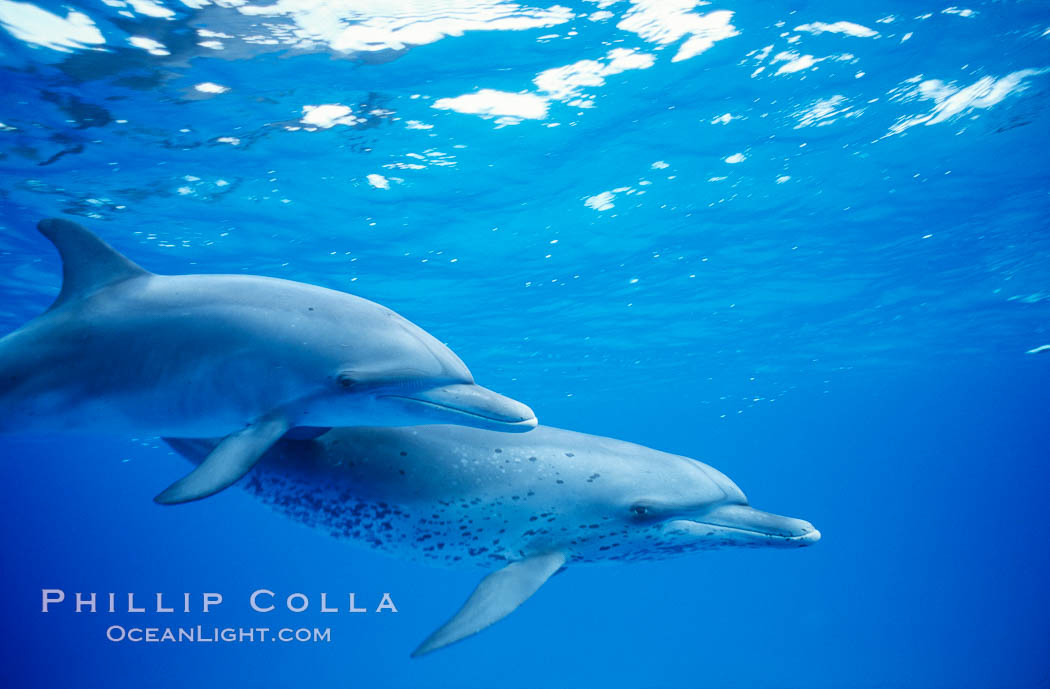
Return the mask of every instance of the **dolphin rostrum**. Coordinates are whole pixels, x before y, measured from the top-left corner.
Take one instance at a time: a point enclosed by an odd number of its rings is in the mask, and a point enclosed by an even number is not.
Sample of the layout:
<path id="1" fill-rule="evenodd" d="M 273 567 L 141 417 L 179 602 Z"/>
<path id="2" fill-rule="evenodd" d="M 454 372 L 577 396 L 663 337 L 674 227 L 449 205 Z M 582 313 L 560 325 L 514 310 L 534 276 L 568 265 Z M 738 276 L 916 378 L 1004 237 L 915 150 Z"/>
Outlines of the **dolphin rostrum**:
<path id="1" fill-rule="evenodd" d="M 565 565 L 648 560 L 725 546 L 794 547 L 815 543 L 821 535 L 810 523 L 752 509 L 740 489 L 720 471 L 698 461 L 626 442 L 542 426 L 526 434 L 514 435 L 458 426 L 436 425 L 398 428 L 336 428 L 310 440 L 281 440 L 262 460 L 243 486 L 263 501 L 293 519 L 392 555 L 439 566 L 491 569 L 457 614 L 431 635 L 412 654 L 420 656 L 477 633 L 512 612 Z M 204 458 L 216 441 L 167 439 L 175 449 L 194 462 Z"/>
<path id="2" fill-rule="evenodd" d="M 137 266 L 83 227 L 60 218 L 41 221 L 37 229 L 57 247 L 64 265 L 61 294 L 46 312 L 0 340 L 0 432 L 37 431 L 100 431 L 183 437 L 223 437 L 205 461 L 154 499 L 166 505 L 211 496 L 241 478 L 273 443 L 297 426 L 322 430 L 331 426 L 453 423 L 509 431 L 527 431 L 537 424 L 530 408 L 475 384 L 465 364 L 436 338 L 385 307 L 349 294 L 297 282 L 250 275 L 156 275 Z"/>

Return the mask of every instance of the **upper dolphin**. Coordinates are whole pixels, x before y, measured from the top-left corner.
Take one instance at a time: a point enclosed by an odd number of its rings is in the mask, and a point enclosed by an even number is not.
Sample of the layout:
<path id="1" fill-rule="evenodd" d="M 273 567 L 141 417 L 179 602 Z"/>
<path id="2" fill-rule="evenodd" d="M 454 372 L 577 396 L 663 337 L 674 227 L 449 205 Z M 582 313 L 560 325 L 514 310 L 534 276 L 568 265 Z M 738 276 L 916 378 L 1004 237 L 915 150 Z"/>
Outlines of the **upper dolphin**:
<path id="1" fill-rule="evenodd" d="M 457 426 L 434 425 L 392 428 L 335 428 L 311 440 L 281 440 L 242 485 L 276 510 L 296 520 L 393 555 L 440 566 L 479 567 L 490 571 L 459 612 L 417 647 L 414 655 L 423 655 L 475 634 L 513 611 L 565 565 L 649 560 L 720 547 L 801 547 L 817 542 L 821 535 L 809 522 L 753 509 L 738 486 L 716 468 L 692 459 L 617 440 L 542 426 L 526 434 L 513 435 Z M 214 446 L 213 440 L 169 439 L 170 445 L 192 461 L 200 461 Z"/>
<path id="2" fill-rule="evenodd" d="M 140 268 L 82 226 L 62 219 L 42 220 L 37 227 L 59 250 L 64 268 L 61 294 L 46 312 L 0 340 L 0 432 L 88 430 L 182 437 L 223 437 L 202 465 L 154 498 L 164 504 L 186 502 L 219 492 L 245 474 L 271 445 L 294 427 L 447 423 L 521 432 L 537 425 L 529 407 L 477 385 L 467 367 L 452 351 L 419 327 L 381 305 L 342 292 L 293 281 L 250 275 L 157 275 Z"/>

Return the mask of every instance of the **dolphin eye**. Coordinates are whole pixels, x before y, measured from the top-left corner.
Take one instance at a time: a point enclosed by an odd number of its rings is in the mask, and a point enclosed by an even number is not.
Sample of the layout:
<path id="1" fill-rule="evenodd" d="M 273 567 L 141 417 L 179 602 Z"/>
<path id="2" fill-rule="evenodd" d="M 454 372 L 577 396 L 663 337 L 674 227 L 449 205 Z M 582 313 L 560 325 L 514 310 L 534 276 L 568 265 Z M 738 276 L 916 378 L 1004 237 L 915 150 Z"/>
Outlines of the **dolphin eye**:
<path id="1" fill-rule="evenodd" d="M 354 387 L 358 382 L 349 373 L 343 372 L 336 377 L 337 383 L 342 389 L 346 390 Z"/>
<path id="2" fill-rule="evenodd" d="M 651 508 L 649 506 L 642 504 L 635 504 L 630 507 L 630 512 L 632 516 L 639 519 L 643 519 L 651 516 L 652 512 Z"/>

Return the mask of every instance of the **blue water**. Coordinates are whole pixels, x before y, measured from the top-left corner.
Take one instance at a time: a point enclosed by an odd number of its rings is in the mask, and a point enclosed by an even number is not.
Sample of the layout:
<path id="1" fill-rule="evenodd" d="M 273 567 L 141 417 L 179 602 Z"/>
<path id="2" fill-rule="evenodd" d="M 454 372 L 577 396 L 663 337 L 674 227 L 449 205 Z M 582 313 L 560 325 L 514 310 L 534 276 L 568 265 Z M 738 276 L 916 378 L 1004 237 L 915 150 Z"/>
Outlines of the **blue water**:
<path id="1" fill-rule="evenodd" d="M 1050 346 L 1050 7 L 1044 2 L 921 3 L 587 2 L 529 6 L 478 0 L 451 3 L 137 0 L 34 5 L 0 0 L 0 333 L 10 332 L 47 307 L 61 284 L 57 254 L 32 228 L 42 216 L 76 219 L 153 272 L 256 272 L 345 290 L 389 306 L 450 344 L 483 384 L 532 405 L 543 423 L 627 440 L 707 461 L 735 479 L 756 507 L 813 521 L 824 540 L 802 551 L 713 551 L 657 563 L 569 568 L 503 622 L 467 641 L 416 661 L 407 653 L 464 601 L 480 575 L 392 560 L 292 523 L 235 489 L 191 505 L 162 509 L 149 499 L 188 467 L 155 438 L 14 436 L 0 438 L 3 645 L 0 684 L 12 687 L 1050 687 L 1050 541 L 1047 536 Z M 178 624 L 330 626 L 331 644 L 180 644 L 109 643 L 106 626 L 158 623 L 158 614 L 40 612 L 40 589 L 91 592 L 222 592 L 226 602 L 213 613 L 174 614 Z M 245 598 L 256 588 L 371 599 L 390 591 L 398 614 L 250 613 Z"/>

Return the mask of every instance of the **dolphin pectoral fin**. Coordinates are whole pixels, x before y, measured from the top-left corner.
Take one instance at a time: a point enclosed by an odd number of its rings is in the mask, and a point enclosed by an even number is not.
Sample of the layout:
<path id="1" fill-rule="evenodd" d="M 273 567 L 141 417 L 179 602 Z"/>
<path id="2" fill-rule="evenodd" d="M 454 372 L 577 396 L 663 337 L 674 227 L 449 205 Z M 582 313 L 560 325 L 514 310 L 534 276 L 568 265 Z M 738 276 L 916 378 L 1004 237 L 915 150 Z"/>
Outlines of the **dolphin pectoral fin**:
<path id="1" fill-rule="evenodd" d="M 154 501 L 161 504 L 177 504 L 205 498 L 223 490 L 247 474 L 265 452 L 289 430 L 290 422 L 282 415 L 269 415 L 254 422 L 245 428 L 224 438 L 198 467 L 155 497 Z"/>
<path id="2" fill-rule="evenodd" d="M 412 657 L 418 657 L 463 639 L 477 633 L 508 615 L 535 593 L 566 561 L 566 556 L 560 550 L 514 562 L 486 576 L 480 583 L 456 615 L 433 633 L 412 653 Z"/>

